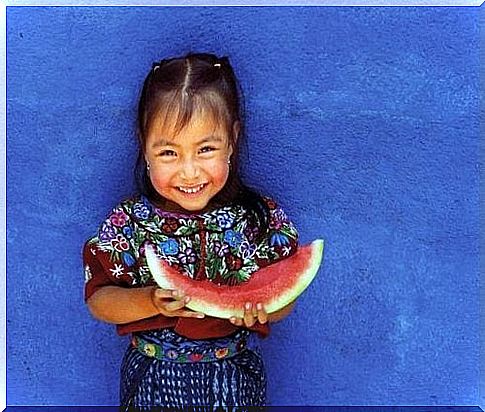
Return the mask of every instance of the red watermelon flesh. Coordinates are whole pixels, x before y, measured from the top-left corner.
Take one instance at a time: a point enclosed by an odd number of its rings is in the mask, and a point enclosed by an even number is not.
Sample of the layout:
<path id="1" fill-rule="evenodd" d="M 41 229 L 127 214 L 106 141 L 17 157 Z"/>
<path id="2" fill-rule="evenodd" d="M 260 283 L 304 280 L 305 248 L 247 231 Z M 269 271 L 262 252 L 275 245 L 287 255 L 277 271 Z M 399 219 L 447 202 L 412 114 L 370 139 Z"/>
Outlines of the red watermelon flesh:
<path id="1" fill-rule="evenodd" d="M 245 303 L 250 302 L 254 304 L 261 302 L 267 313 L 276 312 L 294 301 L 308 286 L 312 282 L 318 271 L 323 255 L 323 240 L 317 239 L 310 244 L 299 247 L 296 253 L 289 257 L 254 272 L 249 280 L 235 286 L 223 285 L 218 285 L 208 280 L 194 280 L 172 268 L 167 262 L 159 258 L 152 247 L 146 247 L 146 259 L 153 277 L 159 286 L 164 289 L 173 289 L 182 291 L 192 299 L 186 305 L 189 309 L 205 313 L 206 315 L 220 318 L 243 317 Z"/>

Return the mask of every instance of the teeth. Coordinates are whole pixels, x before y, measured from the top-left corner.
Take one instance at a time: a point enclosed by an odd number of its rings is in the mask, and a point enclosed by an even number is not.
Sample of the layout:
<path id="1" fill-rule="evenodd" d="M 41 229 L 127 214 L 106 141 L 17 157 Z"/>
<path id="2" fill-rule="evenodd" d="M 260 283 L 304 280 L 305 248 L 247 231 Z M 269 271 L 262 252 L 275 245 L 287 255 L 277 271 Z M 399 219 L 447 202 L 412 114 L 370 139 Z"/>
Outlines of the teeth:
<path id="1" fill-rule="evenodd" d="M 195 187 L 191 188 L 178 187 L 178 189 L 185 193 L 195 193 L 199 191 L 203 188 L 205 184 L 202 184 Z"/>

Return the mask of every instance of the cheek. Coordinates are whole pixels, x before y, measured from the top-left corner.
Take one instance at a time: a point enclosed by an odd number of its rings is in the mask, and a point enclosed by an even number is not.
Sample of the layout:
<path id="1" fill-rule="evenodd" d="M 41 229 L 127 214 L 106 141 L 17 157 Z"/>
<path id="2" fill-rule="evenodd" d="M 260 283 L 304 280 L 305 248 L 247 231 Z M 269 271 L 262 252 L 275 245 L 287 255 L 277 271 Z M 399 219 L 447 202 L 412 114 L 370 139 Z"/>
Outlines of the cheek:
<path id="1" fill-rule="evenodd" d="M 170 179 L 168 174 L 166 173 L 154 171 L 150 171 L 150 179 L 155 189 L 160 193 L 164 191 L 165 190 L 167 190 L 170 185 Z"/>
<path id="2" fill-rule="evenodd" d="M 223 186 L 225 183 L 228 177 L 229 173 L 229 166 L 227 162 L 223 162 L 219 161 L 220 162 L 215 162 L 207 168 L 212 179 L 215 184 Z"/>

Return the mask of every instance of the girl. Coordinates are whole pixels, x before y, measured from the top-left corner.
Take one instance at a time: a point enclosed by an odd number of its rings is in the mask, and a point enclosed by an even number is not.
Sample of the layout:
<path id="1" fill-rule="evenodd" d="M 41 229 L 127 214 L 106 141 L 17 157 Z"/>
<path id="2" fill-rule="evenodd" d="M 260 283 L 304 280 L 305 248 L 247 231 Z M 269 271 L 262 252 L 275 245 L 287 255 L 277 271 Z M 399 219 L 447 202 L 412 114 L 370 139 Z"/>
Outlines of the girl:
<path id="1" fill-rule="evenodd" d="M 257 340 L 269 334 L 269 323 L 282 319 L 292 310 L 291 305 L 275 313 L 267 314 L 260 302 L 246 302 L 242 319 L 215 319 L 184 307 L 190 298 L 181 291 L 159 289 L 153 280 L 145 261 L 145 246 L 154 244 L 160 257 L 193 279 L 207 279 L 218 284 L 236 285 L 248 279 L 260 268 L 293 254 L 297 247 L 297 232 L 283 211 L 270 198 L 259 195 L 243 184 L 238 174 L 237 153 L 243 132 L 239 88 L 228 57 L 218 58 L 214 54 L 189 54 L 183 57 L 164 60 L 154 65 L 144 81 L 138 108 L 138 127 L 139 155 L 135 172 L 141 193 L 123 201 L 111 211 L 94 236 L 86 242 L 83 253 L 86 280 L 85 299 L 91 313 L 96 319 L 115 324 L 119 335 L 131 334 L 132 338 L 121 364 L 120 404 L 125 407 L 184 407 L 192 405 L 233 406 L 266 405 L 266 375 Z"/>

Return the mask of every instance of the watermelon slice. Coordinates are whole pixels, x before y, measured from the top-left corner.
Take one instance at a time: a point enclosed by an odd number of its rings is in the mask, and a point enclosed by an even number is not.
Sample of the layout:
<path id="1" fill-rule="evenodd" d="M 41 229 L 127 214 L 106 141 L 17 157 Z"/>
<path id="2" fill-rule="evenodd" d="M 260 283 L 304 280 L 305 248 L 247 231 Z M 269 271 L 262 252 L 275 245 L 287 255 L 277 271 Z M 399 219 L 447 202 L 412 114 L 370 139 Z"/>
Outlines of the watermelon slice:
<path id="1" fill-rule="evenodd" d="M 174 289 L 182 291 L 192 299 L 186 305 L 189 309 L 204 313 L 209 316 L 228 319 L 233 316 L 240 318 L 244 317 L 244 306 L 246 302 L 262 303 L 267 313 L 276 312 L 294 301 L 308 286 L 316 276 L 323 256 L 323 240 L 317 239 L 310 244 L 299 247 L 296 253 L 288 258 L 263 268 L 252 274 L 250 280 L 234 286 L 216 284 L 207 280 L 194 280 L 176 270 L 165 261 L 157 256 L 152 245 L 145 248 L 147 263 L 154 279 L 162 289 Z"/>

